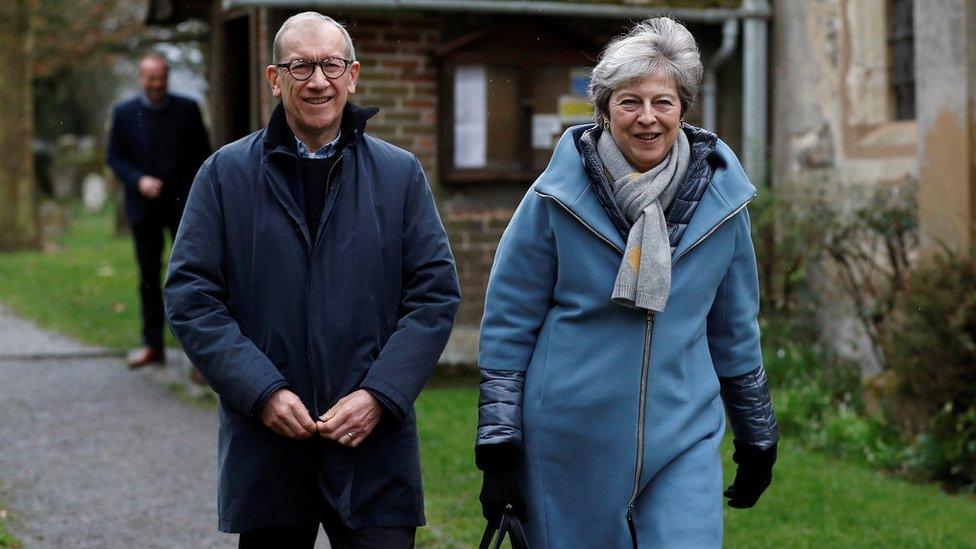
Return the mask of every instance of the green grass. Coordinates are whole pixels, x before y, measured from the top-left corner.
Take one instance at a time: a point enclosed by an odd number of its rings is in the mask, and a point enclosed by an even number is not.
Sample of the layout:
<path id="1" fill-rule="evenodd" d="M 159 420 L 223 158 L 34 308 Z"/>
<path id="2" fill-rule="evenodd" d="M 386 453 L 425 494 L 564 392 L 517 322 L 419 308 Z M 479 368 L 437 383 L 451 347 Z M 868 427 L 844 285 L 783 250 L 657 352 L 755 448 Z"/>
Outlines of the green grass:
<path id="1" fill-rule="evenodd" d="M 8 533 L 5 526 L 6 520 L 6 511 L 2 504 L 0 504 L 0 511 L 3 511 L 3 516 L 0 520 L 0 549 L 20 549 L 22 546 L 18 540 Z"/>
<path id="2" fill-rule="evenodd" d="M 888 477 L 867 467 L 833 459 L 791 444 L 785 439 L 781 444 L 773 484 L 754 509 L 746 510 L 725 509 L 726 547 L 895 547 L 970 548 L 976 546 L 976 497 L 946 495 L 934 485 L 919 485 Z M 473 440 L 477 419 L 477 391 L 473 388 L 434 387 L 426 390 L 418 401 L 417 407 L 429 528 L 419 531 L 418 545 L 424 547 L 469 547 L 477 544 L 483 527 L 478 500 L 480 476 L 473 466 Z M 730 442 L 727 438 L 724 452 L 727 485 L 734 473 Z"/>
<path id="3" fill-rule="evenodd" d="M 83 342 L 118 350 L 138 346 L 141 342 L 136 262 L 131 237 L 115 235 L 111 207 L 96 215 L 86 214 L 76 207 L 71 230 L 59 240 L 59 251 L 27 251 L 0 255 L 0 301 L 22 316 L 33 319 L 41 326 L 69 335 Z M 173 345 L 175 340 L 167 333 L 168 344 Z"/>

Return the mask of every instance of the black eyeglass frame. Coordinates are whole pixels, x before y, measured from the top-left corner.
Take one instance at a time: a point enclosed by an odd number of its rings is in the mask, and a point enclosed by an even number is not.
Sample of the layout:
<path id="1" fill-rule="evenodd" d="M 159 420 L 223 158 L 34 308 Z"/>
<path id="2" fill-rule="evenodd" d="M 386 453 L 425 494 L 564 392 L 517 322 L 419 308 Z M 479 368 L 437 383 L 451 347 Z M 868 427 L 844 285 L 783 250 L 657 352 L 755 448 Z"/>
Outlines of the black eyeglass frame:
<path id="1" fill-rule="evenodd" d="M 275 64 L 274 66 L 278 68 L 284 68 L 292 78 L 298 81 L 305 81 L 311 79 L 314 75 L 315 69 L 319 68 L 324 76 L 331 81 L 342 77 L 348 70 L 349 66 L 353 64 L 355 61 L 337 57 L 330 57 L 319 61 L 304 59 L 297 59 L 284 63 Z M 312 70 L 306 78 L 298 78 L 292 71 L 290 67 L 296 63 L 304 63 L 312 65 Z M 340 61 L 344 64 L 342 72 L 335 76 L 331 76 L 327 73 L 325 68 L 327 64 L 336 61 Z"/>

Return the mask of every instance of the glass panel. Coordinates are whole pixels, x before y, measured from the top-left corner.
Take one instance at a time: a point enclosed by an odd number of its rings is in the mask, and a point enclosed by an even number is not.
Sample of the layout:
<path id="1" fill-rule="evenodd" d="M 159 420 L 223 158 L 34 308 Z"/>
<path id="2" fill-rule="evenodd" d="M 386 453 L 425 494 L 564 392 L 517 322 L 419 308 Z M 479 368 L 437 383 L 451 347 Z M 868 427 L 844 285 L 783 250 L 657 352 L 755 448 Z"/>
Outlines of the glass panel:
<path id="1" fill-rule="evenodd" d="M 458 168 L 484 168 L 487 161 L 487 149 L 486 145 L 487 133 L 486 121 L 487 105 L 487 72 L 484 65 L 464 65 L 457 67 L 454 77 L 454 166 Z"/>
<path id="2" fill-rule="evenodd" d="M 892 0 L 889 4 L 889 48 L 891 63 L 889 70 L 889 81 L 894 99 L 894 119 L 899 120 L 910 120 L 916 117 L 915 100 L 915 94 L 913 18 L 913 0 Z"/>

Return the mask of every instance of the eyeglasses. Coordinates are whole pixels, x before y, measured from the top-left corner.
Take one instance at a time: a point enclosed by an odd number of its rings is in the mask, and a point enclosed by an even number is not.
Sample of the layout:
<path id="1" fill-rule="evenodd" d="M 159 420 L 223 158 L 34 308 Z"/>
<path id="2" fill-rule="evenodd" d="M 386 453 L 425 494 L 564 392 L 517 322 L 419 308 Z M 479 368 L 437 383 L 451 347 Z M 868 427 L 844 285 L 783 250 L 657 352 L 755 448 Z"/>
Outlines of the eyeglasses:
<path id="1" fill-rule="evenodd" d="M 295 79 L 299 81 L 304 81 L 310 79 L 314 73 L 316 66 L 320 67 L 325 77 L 329 79 L 337 79 L 344 75 L 348 68 L 354 61 L 340 58 L 331 57 L 320 61 L 299 59 L 284 63 L 275 64 L 276 67 L 286 69 L 289 74 Z"/>

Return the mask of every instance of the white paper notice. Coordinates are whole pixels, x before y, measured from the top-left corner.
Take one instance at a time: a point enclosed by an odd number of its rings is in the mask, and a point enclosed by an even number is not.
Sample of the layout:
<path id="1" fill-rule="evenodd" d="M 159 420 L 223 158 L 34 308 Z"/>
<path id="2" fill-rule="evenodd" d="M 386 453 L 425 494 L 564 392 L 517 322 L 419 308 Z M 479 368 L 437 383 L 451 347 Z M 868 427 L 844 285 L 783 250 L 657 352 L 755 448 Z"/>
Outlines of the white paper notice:
<path id="1" fill-rule="evenodd" d="M 454 164 L 456 168 L 477 168 L 486 166 L 487 113 L 486 98 L 487 86 L 486 71 L 484 65 L 466 65 L 458 67 L 455 73 L 454 92 Z"/>
<path id="2" fill-rule="evenodd" d="M 534 149 L 550 149 L 553 145 L 554 139 L 561 131 L 562 126 L 559 115 L 555 114 L 535 114 L 532 118 L 532 145 Z"/>

